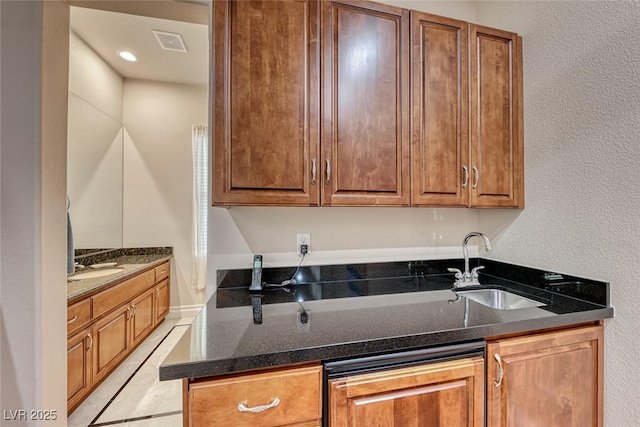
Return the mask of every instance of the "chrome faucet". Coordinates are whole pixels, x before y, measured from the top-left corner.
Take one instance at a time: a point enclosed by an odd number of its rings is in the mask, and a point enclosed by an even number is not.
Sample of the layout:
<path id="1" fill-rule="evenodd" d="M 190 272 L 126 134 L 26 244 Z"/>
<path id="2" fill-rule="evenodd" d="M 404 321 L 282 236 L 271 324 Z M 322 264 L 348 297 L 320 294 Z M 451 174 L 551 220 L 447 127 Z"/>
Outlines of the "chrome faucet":
<path id="1" fill-rule="evenodd" d="M 485 266 L 480 266 L 473 268 L 469 273 L 469 260 L 467 244 L 472 237 L 481 237 L 484 241 L 485 249 L 488 253 L 492 249 L 489 239 L 483 234 L 479 232 L 471 232 L 465 236 L 462 247 L 464 259 L 464 272 L 463 272 L 456 268 L 448 268 L 448 271 L 455 273 L 456 280 L 454 283 L 454 287 L 459 287 L 480 285 L 478 278 L 478 270 L 483 269 Z"/>

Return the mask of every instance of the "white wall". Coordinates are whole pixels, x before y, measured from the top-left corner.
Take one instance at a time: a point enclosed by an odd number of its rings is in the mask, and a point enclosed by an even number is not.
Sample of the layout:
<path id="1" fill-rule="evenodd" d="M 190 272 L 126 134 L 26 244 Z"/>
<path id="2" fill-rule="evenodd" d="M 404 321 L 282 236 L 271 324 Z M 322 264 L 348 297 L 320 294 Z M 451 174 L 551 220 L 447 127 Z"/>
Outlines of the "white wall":
<path id="1" fill-rule="evenodd" d="M 401 7 L 425 12 L 447 17 L 471 22 L 475 22 L 476 18 L 476 1 L 440 0 L 431 1 L 425 0 L 383 0 L 379 2 Z"/>
<path id="2" fill-rule="evenodd" d="M 123 106 L 122 102 L 123 82 L 122 76 L 118 73 L 80 38 L 74 32 L 70 30 L 69 65 L 69 91 L 81 98 L 118 122 L 122 122 Z"/>
<path id="3" fill-rule="evenodd" d="M 192 167 L 191 126 L 208 123 L 208 95 L 206 86 L 173 84 L 130 79 L 124 79 L 124 107 L 123 111 L 125 131 L 124 170 L 124 247 L 172 246 L 174 250 L 174 260 L 171 287 L 171 307 L 205 304 L 205 291 L 196 291 L 191 284 L 192 270 L 191 244 L 192 240 Z"/>
<path id="4" fill-rule="evenodd" d="M 342 208 L 232 207 L 228 209 L 212 207 L 209 214 L 209 293 L 215 289 L 216 270 L 227 268 L 250 268 L 254 253 L 264 254 L 264 266 L 296 266 L 300 260 L 296 253 L 296 233 L 311 233 L 311 252 L 305 261 L 306 265 L 367 261 L 382 261 L 435 258 L 462 257 L 461 244 L 465 234 L 478 228 L 478 214 L 476 210 L 461 208 L 439 209 L 417 208 Z M 475 1 L 437 1 L 385 0 L 386 3 L 470 21 L 475 20 Z"/>
<path id="5" fill-rule="evenodd" d="M 640 417 L 640 402 L 637 391 L 640 380 L 640 366 L 637 362 L 637 345 L 640 328 L 640 289 L 637 278 L 637 256 L 640 251 L 640 167 L 640 31 L 640 2 L 615 2 L 482 2 L 478 4 L 478 21 L 488 25 L 512 29 L 522 34 L 524 43 L 525 145 L 525 171 L 526 209 L 520 213 L 481 211 L 479 221 L 481 230 L 492 234 L 495 250 L 492 257 L 506 261 L 610 281 L 612 302 L 617 317 L 605 322 L 605 426 L 636 426 Z"/>
<path id="6" fill-rule="evenodd" d="M 68 45 L 67 5 L 63 2 L 0 2 L 2 43 L 1 50 L 1 72 L 2 126 L 0 134 L 2 156 L 1 161 L 1 283 L 2 304 L 0 308 L 1 376 L 0 408 L 4 410 L 44 409 L 57 411 L 58 420 L 48 425 L 66 425 L 66 397 L 64 392 L 66 380 L 66 330 L 64 321 L 66 314 L 66 291 L 65 287 L 66 265 L 65 166 Z M 36 421 L 21 421 L 15 425 L 38 425 Z"/>
<path id="7" fill-rule="evenodd" d="M 70 41 L 69 58 L 69 87 L 67 163 L 67 191 L 70 201 L 69 211 L 73 230 L 74 248 L 109 248 L 122 246 L 122 203 L 123 173 L 122 169 L 123 139 L 122 126 L 123 78 L 79 37 L 71 30 L 69 37 Z"/>

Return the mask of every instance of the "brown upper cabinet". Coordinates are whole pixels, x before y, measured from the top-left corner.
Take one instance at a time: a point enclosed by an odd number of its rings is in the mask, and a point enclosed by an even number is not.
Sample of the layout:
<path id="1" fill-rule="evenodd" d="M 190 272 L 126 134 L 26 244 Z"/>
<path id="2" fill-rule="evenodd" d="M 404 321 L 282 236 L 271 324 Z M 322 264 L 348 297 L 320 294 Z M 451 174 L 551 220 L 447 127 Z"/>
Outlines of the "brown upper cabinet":
<path id="1" fill-rule="evenodd" d="M 322 5 L 322 47 L 323 71 L 321 75 L 322 89 L 322 144 L 323 172 L 322 205 L 409 205 L 409 97 L 408 48 L 409 10 L 368 2 L 325 1 Z"/>
<path id="2" fill-rule="evenodd" d="M 412 80 L 412 205 L 434 205 L 467 206 L 469 199 L 468 171 L 469 157 L 469 92 L 468 23 L 419 12 L 411 11 Z M 468 172 L 463 176 L 463 170 Z"/>
<path id="3" fill-rule="evenodd" d="M 214 1 L 214 138 L 213 205 L 366 206 L 410 206 L 524 207 L 522 111 L 522 63 L 521 40 L 516 34 L 374 2 L 337 0 L 315 1 L 311 0 L 239 1 Z"/>
<path id="4" fill-rule="evenodd" d="M 522 40 L 517 34 L 470 24 L 471 92 L 470 151 L 471 179 L 471 207 L 507 207 L 524 208 L 523 97 L 522 56 Z"/>
<path id="5" fill-rule="evenodd" d="M 213 38 L 214 48 L 214 86 L 213 109 L 214 140 L 213 203 L 219 205 L 318 205 L 319 107 L 319 2 L 309 0 L 245 1 L 226 0 L 213 2 L 214 24 Z"/>
<path id="6" fill-rule="evenodd" d="M 420 12 L 411 11 L 412 80 L 412 205 L 491 207 L 524 207 L 522 111 L 522 61 L 521 40 L 516 34 L 484 27 Z"/>

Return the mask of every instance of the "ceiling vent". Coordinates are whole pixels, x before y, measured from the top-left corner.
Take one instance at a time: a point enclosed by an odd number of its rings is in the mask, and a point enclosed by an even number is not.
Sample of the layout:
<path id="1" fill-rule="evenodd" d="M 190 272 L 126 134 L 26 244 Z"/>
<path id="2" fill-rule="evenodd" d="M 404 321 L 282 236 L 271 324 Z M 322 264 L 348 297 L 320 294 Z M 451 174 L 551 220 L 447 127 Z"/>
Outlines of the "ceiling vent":
<path id="1" fill-rule="evenodd" d="M 188 52 L 183 40 L 180 34 L 175 33 L 171 33 L 157 30 L 152 30 L 162 49 L 167 50 L 186 53 Z"/>

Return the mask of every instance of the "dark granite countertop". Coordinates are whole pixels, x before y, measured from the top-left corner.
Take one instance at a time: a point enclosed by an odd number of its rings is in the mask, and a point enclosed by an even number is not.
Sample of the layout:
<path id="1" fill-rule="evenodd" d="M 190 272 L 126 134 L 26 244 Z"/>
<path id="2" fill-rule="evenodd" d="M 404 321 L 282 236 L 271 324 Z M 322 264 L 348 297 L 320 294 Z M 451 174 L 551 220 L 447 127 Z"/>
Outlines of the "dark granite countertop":
<path id="1" fill-rule="evenodd" d="M 481 273 L 480 282 L 486 287 L 497 287 L 542 302 L 545 306 L 510 310 L 497 310 L 464 298 L 457 300 L 452 290 L 453 274 L 446 273 L 446 267 L 459 267 L 462 260 L 440 260 L 313 267 L 302 268 L 295 277 L 300 284 L 269 288 L 260 293 L 262 323 L 257 323 L 251 306 L 252 298 L 247 289 L 251 270 L 227 270 L 218 273 L 219 288 L 160 367 L 160 380 L 203 377 L 309 361 L 326 361 L 484 339 L 497 336 L 596 321 L 613 316 L 613 308 L 609 306 L 609 287 L 608 283 L 486 260 L 480 262 L 487 267 Z M 277 284 L 291 277 L 295 268 L 265 269 L 263 276 L 267 283 Z M 303 325 L 299 319 L 302 308 L 308 313 L 309 322 Z"/>
<path id="2" fill-rule="evenodd" d="M 74 274 L 68 276 L 67 285 L 67 302 L 71 304 L 87 296 L 124 281 L 139 273 L 164 263 L 172 258 L 172 247 L 155 247 L 150 248 L 103 249 L 89 254 L 82 253 L 74 258 L 75 260 L 86 267 L 77 270 Z M 92 269 L 91 266 L 104 263 L 115 263 L 115 266 L 109 266 L 104 268 L 114 268 L 123 270 L 116 273 L 101 277 L 78 280 L 73 280 L 75 275 L 91 271 L 100 271 L 101 269 Z"/>

